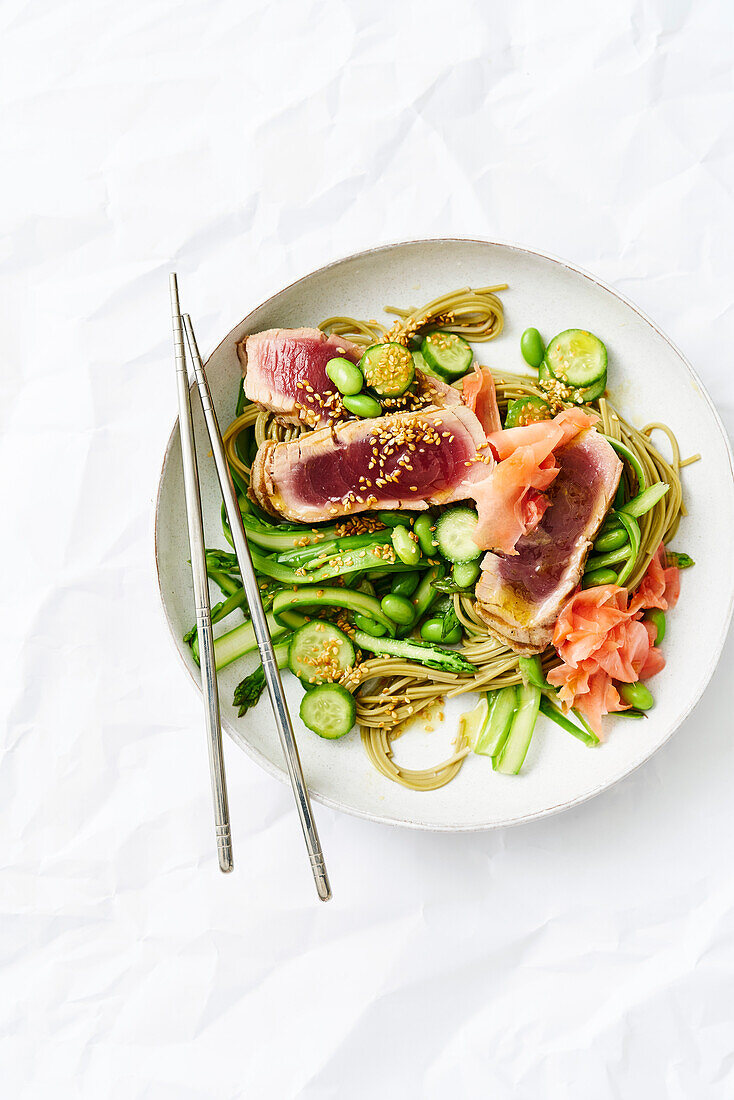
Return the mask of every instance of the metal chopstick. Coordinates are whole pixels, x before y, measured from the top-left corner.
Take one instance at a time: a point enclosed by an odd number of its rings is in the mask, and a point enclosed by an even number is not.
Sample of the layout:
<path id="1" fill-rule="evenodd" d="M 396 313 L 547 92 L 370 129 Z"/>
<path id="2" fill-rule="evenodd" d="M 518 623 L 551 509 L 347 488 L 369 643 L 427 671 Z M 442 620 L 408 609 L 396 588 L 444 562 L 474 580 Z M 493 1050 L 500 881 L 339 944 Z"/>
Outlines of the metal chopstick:
<path id="1" fill-rule="evenodd" d="M 186 504 L 201 672 L 202 692 L 204 696 L 208 754 L 212 787 L 219 866 L 222 872 L 230 872 L 233 868 L 231 837 L 222 741 L 212 628 L 198 471 L 176 275 L 172 273 L 169 278 L 178 396 L 179 422 Z"/>
<path id="2" fill-rule="evenodd" d="M 298 750 L 256 578 L 239 508 L 209 387 L 189 314 L 184 314 L 183 320 L 217 472 L 224 501 L 235 551 L 241 574 L 278 731 L 319 897 L 325 902 L 331 897 L 330 885 L 300 761 Z"/>

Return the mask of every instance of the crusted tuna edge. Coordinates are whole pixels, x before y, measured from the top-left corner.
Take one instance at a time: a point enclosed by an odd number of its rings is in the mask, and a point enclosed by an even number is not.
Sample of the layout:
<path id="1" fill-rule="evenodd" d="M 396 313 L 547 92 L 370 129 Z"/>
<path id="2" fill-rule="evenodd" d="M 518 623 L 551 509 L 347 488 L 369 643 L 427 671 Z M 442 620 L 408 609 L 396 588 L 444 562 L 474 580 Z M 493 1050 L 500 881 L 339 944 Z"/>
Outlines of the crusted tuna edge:
<path id="1" fill-rule="evenodd" d="M 271 502 L 271 496 L 275 494 L 275 487 L 272 475 L 274 452 L 278 445 L 275 440 L 265 440 L 258 449 L 251 468 L 251 477 L 248 496 L 265 511 L 277 518 L 281 518 L 280 514 Z"/>

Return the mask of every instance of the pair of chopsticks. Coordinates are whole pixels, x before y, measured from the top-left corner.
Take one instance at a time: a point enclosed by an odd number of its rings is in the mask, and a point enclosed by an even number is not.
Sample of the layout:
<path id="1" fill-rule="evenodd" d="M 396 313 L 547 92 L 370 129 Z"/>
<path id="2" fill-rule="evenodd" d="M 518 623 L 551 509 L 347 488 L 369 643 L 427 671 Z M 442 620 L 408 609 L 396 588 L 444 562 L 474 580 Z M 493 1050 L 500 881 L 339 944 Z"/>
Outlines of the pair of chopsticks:
<path id="1" fill-rule="evenodd" d="M 210 770 L 212 785 L 219 866 L 224 873 L 233 869 L 232 849 L 219 706 L 198 471 L 183 331 L 185 327 L 187 341 L 216 469 L 277 727 L 319 898 L 325 901 L 331 897 L 331 890 L 287 705 L 236 496 L 211 395 L 190 317 L 181 315 L 176 274 L 171 274 L 169 279 L 178 395 L 180 436 L 201 671 Z"/>

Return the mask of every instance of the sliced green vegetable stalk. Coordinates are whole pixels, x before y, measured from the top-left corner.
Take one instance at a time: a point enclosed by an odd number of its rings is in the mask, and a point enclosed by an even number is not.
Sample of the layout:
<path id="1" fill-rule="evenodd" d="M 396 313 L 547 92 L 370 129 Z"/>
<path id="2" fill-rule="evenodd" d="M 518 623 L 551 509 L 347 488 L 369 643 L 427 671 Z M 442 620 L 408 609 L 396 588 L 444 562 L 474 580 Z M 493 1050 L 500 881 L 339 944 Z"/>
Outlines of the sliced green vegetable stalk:
<path id="1" fill-rule="evenodd" d="M 209 578 L 217 584 L 223 593 L 227 596 L 234 596 L 242 587 L 241 582 L 232 578 L 225 572 L 210 566 L 207 563 L 207 574 Z"/>
<path id="2" fill-rule="evenodd" d="M 513 686 L 509 686 L 489 693 L 489 712 L 487 722 L 483 731 L 478 738 L 473 752 L 493 757 L 497 756 L 502 751 L 516 712 L 518 699 L 517 689 Z"/>
<path id="3" fill-rule="evenodd" d="M 627 581 L 632 574 L 640 552 L 641 544 L 641 534 L 639 525 L 636 519 L 622 511 L 617 511 L 615 514 L 623 525 L 627 533 L 630 545 L 630 555 L 626 563 L 618 575 L 617 582 L 618 586 L 624 586 Z"/>
<path id="4" fill-rule="evenodd" d="M 211 608 L 211 620 L 213 624 L 222 620 L 237 608 L 241 608 L 246 617 L 250 617 L 244 588 L 240 585 L 233 594 L 223 601 Z M 197 635 L 197 628 L 195 624 L 184 636 L 183 640 L 188 644 L 192 645 Z M 268 606 L 273 603 L 271 596 Z"/>
<path id="5" fill-rule="evenodd" d="M 230 664 L 240 657 L 257 649 L 257 644 L 252 623 L 248 621 L 215 639 L 214 644 L 215 666 L 218 671 Z M 278 638 L 286 632 L 288 627 L 279 622 L 273 613 L 269 613 L 266 617 L 271 637 Z M 198 662 L 198 646 L 195 641 L 193 648 L 195 658 Z"/>
<path id="6" fill-rule="evenodd" d="M 665 495 L 669 489 L 669 484 L 659 482 L 644 490 L 621 507 L 618 511 L 635 518 L 640 518 L 653 508 Z"/>
<path id="7" fill-rule="evenodd" d="M 308 544 L 317 544 L 336 537 L 337 528 L 333 526 L 318 529 L 311 527 L 293 527 L 269 525 L 250 515 L 244 515 L 243 524 L 248 540 L 265 550 L 272 551 L 281 551 L 297 548 L 304 545 L 303 539 L 309 539 Z"/>
<path id="8" fill-rule="evenodd" d="M 522 684 L 518 690 L 518 707 L 503 748 L 495 761 L 495 769 L 502 774 L 518 774 L 526 757 L 538 716 L 542 694 L 541 689 L 531 684 Z"/>
<path id="9" fill-rule="evenodd" d="M 377 638 L 360 631 L 355 631 L 355 642 L 362 648 L 377 655 L 392 656 L 419 663 L 438 670 L 450 672 L 476 674 L 477 667 L 457 652 L 438 645 L 393 638 Z"/>
<path id="10" fill-rule="evenodd" d="M 574 724 L 545 693 L 541 699 L 539 706 L 540 712 L 545 716 L 588 746 L 595 746 L 599 744 L 599 738 L 593 733 Z"/>
<path id="11" fill-rule="evenodd" d="M 256 669 L 241 681 L 235 688 L 233 700 L 233 705 L 239 707 L 238 716 L 242 717 L 246 712 L 257 704 L 266 686 L 266 681 L 263 667 L 261 663 Z M 288 667 L 290 640 L 289 638 L 274 644 L 273 650 L 278 669 L 284 669 Z"/>
<path id="12" fill-rule="evenodd" d="M 391 634 L 395 634 L 395 624 L 383 611 L 377 599 L 362 592 L 336 587 L 323 587 L 315 585 L 303 585 L 294 590 L 283 590 L 276 595 L 273 604 L 273 615 L 280 617 L 291 608 L 302 607 L 320 607 L 341 608 L 362 614 L 383 625 Z"/>
<path id="13" fill-rule="evenodd" d="M 641 493 L 647 488 L 647 482 L 643 468 L 638 458 L 630 448 L 620 440 L 604 435 L 604 437 L 617 453 L 625 459 L 634 470 L 638 485 L 638 492 Z"/>
<path id="14" fill-rule="evenodd" d="M 543 690 L 548 689 L 548 684 L 542 668 L 540 657 L 537 654 L 529 657 L 518 657 L 518 663 L 519 669 L 522 677 L 523 683 L 533 685 Z"/>

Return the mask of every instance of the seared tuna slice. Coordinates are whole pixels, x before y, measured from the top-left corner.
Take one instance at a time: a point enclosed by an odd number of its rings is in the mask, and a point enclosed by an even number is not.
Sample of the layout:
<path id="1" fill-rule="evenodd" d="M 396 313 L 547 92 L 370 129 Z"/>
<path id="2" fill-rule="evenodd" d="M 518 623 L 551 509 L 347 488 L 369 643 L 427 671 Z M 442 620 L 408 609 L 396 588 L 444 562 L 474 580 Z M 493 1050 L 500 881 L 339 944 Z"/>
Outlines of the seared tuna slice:
<path id="1" fill-rule="evenodd" d="M 315 429 L 350 418 L 342 403 L 340 395 L 326 373 L 327 362 L 336 357 L 344 357 L 355 363 L 359 362 L 364 350 L 344 337 L 329 336 L 317 329 L 270 329 L 248 336 L 236 346 L 245 378 L 245 396 L 276 416 L 279 421 L 288 424 L 302 423 Z M 385 411 L 406 411 L 431 405 L 449 407 L 463 403 L 459 392 L 439 379 L 429 377 L 417 370 L 415 390 L 399 398 L 384 400 Z"/>
<path id="2" fill-rule="evenodd" d="M 350 421 L 304 435 L 288 443 L 265 442 L 259 449 L 252 469 L 251 495 L 266 511 L 297 522 L 314 523 L 375 508 L 424 510 L 431 504 L 439 504 L 468 495 L 463 487 L 479 449 L 487 442 L 485 434 L 474 413 L 460 404 L 455 407 L 394 414 L 380 418 Z"/>
<path id="3" fill-rule="evenodd" d="M 333 358 L 342 356 L 357 364 L 364 350 L 343 337 L 329 336 L 317 329 L 302 328 L 267 330 L 247 337 L 237 345 L 245 380 L 245 397 L 273 412 L 281 422 L 292 424 L 304 423 L 311 427 L 322 427 L 338 417 L 343 410 L 340 395 L 326 373 L 327 364 Z"/>
<path id="4" fill-rule="evenodd" d="M 476 589 L 477 610 L 495 636 L 518 652 L 539 653 L 551 643 L 554 625 L 565 601 L 579 583 L 587 554 L 612 501 L 621 475 L 622 465 L 610 444 L 594 429 L 582 431 L 554 454 L 560 470 L 546 492 L 549 503 L 536 528 L 517 540 L 514 556 L 488 552 L 482 562 L 482 573 Z"/>

